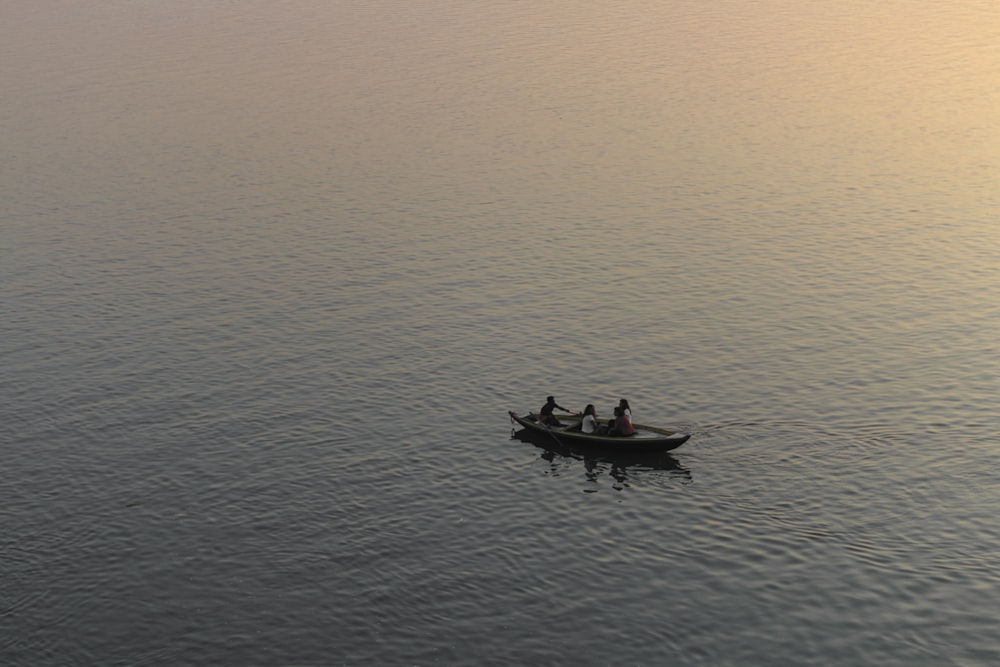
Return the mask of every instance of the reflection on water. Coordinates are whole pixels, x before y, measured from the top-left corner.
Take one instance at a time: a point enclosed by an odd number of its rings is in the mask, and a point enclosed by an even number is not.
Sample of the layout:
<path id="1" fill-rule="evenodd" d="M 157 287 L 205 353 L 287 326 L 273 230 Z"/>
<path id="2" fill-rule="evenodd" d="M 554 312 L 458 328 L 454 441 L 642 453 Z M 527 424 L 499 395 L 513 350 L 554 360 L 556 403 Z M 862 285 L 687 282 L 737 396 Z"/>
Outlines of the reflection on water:
<path id="1" fill-rule="evenodd" d="M 604 475 L 612 480 L 611 488 L 620 491 L 629 485 L 629 477 L 654 472 L 668 473 L 682 483 L 690 483 L 693 479 L 691 471 L 669 452 L 631 453 L 617 453 L 610 451 L 596 451 L 592 448 L 571 447 L 543 434 L 523 429 L 511 431 L 511 438 L 534 445 L 543 451 L 538 457 L 550 464 L 547 474 L 558 476 L 573 472 L 581 462 L 586 480 L 596 485 Z M 584 488 L 585 492 L 592 493 L 598 490 L 597 485 Z"/>

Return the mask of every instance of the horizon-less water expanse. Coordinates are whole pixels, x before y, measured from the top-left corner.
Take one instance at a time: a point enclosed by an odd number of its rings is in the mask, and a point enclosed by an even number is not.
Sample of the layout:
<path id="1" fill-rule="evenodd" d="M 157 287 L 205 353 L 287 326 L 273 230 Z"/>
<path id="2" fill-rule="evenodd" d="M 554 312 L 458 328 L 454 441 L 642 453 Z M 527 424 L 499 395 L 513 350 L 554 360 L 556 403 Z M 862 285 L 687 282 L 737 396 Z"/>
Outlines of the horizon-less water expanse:
<path id="1" fill-rule="evenodd" d="M 1000 418 L 1000 215 L 1000 8 L 987 0 L 561 2 L 92 2 L 0 0 L 0 446 L 0 663 L 7 665 L 994 665 L 1000 663 Z M 575 410 L 593 402 L 605 416 L 625 396 L 639 421 L 689 432 L 692 439 L 670 454 L 629 460 L 588 456 L 512 439 L 507 410 L 537 410 L 548 393 Z"/>

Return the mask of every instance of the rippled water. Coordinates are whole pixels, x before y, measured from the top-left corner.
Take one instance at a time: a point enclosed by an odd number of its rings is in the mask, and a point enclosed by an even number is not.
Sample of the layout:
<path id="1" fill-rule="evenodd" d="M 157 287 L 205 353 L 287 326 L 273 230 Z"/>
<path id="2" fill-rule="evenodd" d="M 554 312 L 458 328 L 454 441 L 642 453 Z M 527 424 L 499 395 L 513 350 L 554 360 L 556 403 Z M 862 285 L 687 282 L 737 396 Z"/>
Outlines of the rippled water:
<path id="1" fill-rule="evenodd" d="M 0 433 L 5 461 L 0 483 L 0 663 L 13 665 L 184 664 L 992 665 L 1000 661 L 1000 537 L 996 397 L 1000 388 L 1000 274 L 997 8 L 991 2 L 822 2 L 511 3 L 59 2 L 6 2 L 0 29 L 0 174 Z M 536 409 L 548 393 L 573 408 L 630 398 L 637 420 L 693 433 L 673 454 L 630 460 L 592 458 L 513 439 L 505 411 Z"/>

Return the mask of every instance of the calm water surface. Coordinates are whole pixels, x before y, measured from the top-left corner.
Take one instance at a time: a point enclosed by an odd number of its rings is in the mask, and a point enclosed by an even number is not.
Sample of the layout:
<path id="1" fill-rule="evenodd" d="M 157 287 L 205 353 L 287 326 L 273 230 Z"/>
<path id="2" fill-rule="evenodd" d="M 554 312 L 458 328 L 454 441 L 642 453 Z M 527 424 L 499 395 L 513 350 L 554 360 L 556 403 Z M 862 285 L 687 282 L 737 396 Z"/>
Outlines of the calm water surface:
<path id="1" fill-rule="evenodd" d="M 1000 249 L 999 12 L 994 2 L 851 1 L 481 3 L 477 2 L 0 2 L 0 196 L 0 434 L 5 472 L 0 477 L 0 662 L 6 665 L 992 665 L 1000 663 L 999 417 Z M 581 457 L 513 439 L 505 411 L 537 409 L 548 393 L 575 409 L 593 401 L 602 413 L 627 396 L 639 420 L 687 431 L 693 438 L 673 454 L 628 461 Z"/>

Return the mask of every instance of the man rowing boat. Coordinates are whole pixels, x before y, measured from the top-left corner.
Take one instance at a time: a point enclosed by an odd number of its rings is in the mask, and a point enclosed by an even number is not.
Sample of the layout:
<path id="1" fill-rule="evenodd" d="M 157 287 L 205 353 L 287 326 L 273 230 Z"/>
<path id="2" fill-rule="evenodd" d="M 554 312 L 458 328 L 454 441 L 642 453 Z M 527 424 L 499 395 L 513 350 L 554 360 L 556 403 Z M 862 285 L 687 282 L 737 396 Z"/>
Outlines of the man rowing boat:
<path id="1" fill-rule="evenodd" d="M 542 407 L 539 413 L 539 423 L 550 426 L 564 426 L 553 414 L 553 410 L 556 408 L 568 413 L 571 411 L 557 404 L 553 396 L 548 396 L 546 402 Z"/>

